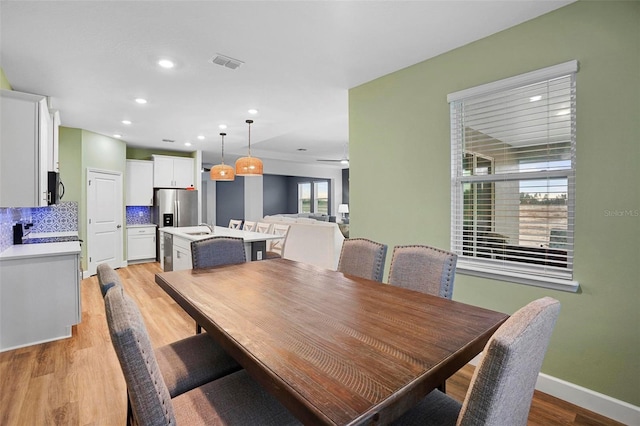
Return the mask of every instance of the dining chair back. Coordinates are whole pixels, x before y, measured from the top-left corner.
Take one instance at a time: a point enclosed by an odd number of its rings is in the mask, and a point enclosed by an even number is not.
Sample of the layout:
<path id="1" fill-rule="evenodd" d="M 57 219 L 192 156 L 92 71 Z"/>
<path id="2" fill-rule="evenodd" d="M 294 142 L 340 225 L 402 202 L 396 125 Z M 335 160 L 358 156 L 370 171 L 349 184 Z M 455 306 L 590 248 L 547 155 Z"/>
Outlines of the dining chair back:
<path id="1" fill-rule="evenodd" d="M 148 425 L 170 425 L 181 424 L 196 425 L 219 424 L 254 424 L 285 425 L 300 424 L 284 407 L 253 380 L 244 370 L 237 370 L 172 397 L 167 386 L 139 310 L 135 303 L 121 288 L 108 291 L 105 297 L 105 308 L 108 326 L 113 346 L 117 355 L 127 386 L 129 409 L 127 415 L 127 424 Z"/>
<path id="2" fill-rule="evenodd" d="M 244 247 L 244 243 L 243 238 L 222 236 L 216 236 L 208 238 L 194 241 L 191 242 L 192 268 L 197 269 L 208 268 L 223 265 L 242 263 L 246 262 L 246 255 Z"/>
<path id="3" fill-rule="evenodd" d="M 98 281 L 103 298 L 110 288 L 116 286 L 122 286 L 120 278 L 117 272 L 107 263 L 102 263 L 97 266 L 97 273 Z"/>
<path id="4" fill-rule="evenodd" d="M 269 240 L 268 247 L 266 255 L 265 254 L 266 259 L 281 258 L 283 255 L 289 229 L 289 225 L 284 224 L 274 223 L 270 233 L 280 235 L 282 238 L 273 239 Z"/>
<path id="5" fill-rule="evenodd" d="M 229 226 L 227 226 L 231 229 L 236 229 L 240 230 L 242 227 L 243 220 L 239 220 L 231 219 L 229 222 Z"/>
<path id="6" fill-rule="evenodd" d="M 246 262 L 246 254 L 244 246 L 244 239 L 237 237 L 216 236 L 191 242 L 192 268 L 194 270 L 214 267 L 224 265 L 237 264 Z M 202 333 L 202 328 L 200 324 L 196 322 L 196 334 Z"/>
<path id="7" fill-rule="evenodd" d="M 387 250 L 387 245 L 375 242 L 371 240 L 362 238 L 344 239 L 337 270 L 342 273 L 356 276 L 380 282 L 382 281 Z"/>
<path id="8" fill-rule="evenodd" d="M 255 232 L 257 223 L 254 221 L 244 221 L 242 228 L 243 230 L 248 231 Z"/>
<path id="9" fill-rule="evenodd" d="M 422 292 L 450 299 L 452 298 L 457 258 L 457 254 L 424 245 L 408 245 L 404 246 L 394 246 L 388 280 L 389 284 Z"/>
<path id="10" fill-rule="evenodd" d="M 105 307 L 107 322 L 113 346 L 117 355 L 126 382 L 129 400 L 133 416 L 138 424 L 164 424 L 175 423 L 175 417 L 172 404 L 170 404 L 171 396 L 162 376 L 156 357 L 145 326 L 137 307 L 131 298 L 122 291 L 109 291 L 105 297 Z"/>
<path id="11" fill-rule="evenodd" d="M 256 227 L 256 232 L 263 233 L 271 233 L 272 225 L 271 223 L 263 222 L 257 222 Z"/>
<path id="12" fill-rule="evenodd" d="M 438 390 L 434 390 L 416 406 L 399 418 L 394 424 L 406 426 L 411 425 L 479 425 L 498 426 L 505 425 L 522 426 L 526 425 L 537 378 L 560 310 L 560 303 L 553 298 L 545 297 L 530 303 L 513 314 L 494 334 L 486 344 L 480 361 L 474 372 L 468 391 L 462 404 Z"/>

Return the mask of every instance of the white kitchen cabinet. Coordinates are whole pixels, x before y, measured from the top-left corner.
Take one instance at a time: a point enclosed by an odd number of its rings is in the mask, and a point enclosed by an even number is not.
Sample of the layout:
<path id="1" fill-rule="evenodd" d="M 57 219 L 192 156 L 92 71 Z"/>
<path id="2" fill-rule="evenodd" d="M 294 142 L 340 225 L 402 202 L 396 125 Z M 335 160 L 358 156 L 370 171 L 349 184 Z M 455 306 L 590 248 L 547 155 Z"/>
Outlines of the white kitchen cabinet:
<path id="1" fill-rule="evenodd" d="M 153 206 L 154 168 L 154 163 L 151 161 L 137 160 L 126 160 L 126 206 Z"/>
<path id="2" fill-rule="evenodd" d="M 51 110 L 50 113 L 51 118 L 50 122 L 51 128 L 51 135 L 49 136 L 48 147 L 48 158 L 49 162 L 48 166 L 48 170 L 51 171 L 59 172 L 59 127 L 61 122 L 60 117 L 59 111 L 55 110 Z"/>
<path id="3" fill-rule="evenodd" d="M 195 187 L 194 174 L 194 158 L 157 155 L 153 155 L 154 170 L 153 171 L 153 186 L 156 188 L 184 188 Z"/>
<path id="4" fill-rule="evenodd" d="M 190 245 L 191 241 L 174 235 L 173 240 L 173 271 L 192 269 L 192 261 L 191 250 Z"/>
<path id="5" fill-rule="evenodd" d="M 13 246 L 4 251 L 0 257 L 0 343 L 0 351 L 9 350 L 64 338 L 71 337 L 73 325 L 81 322 L 80 265 L 80 244 L 76 242 L 64 242 L 20 245 Z"/>
<path id="6" fill-rule="evenodd" d="M 155 261 L 156 253 L 156 226 L 136 226 L 127 228 L 127 257 L 128 261 L 137 261 L 144 260 Z"/>
<path id="7" fill-rule="evenodd" d="M 51 144 L 53 150 L 53 144 L 50 140 L 53 136 L 53 127 L 52 120 L 45 97 L 2 89 L 0 93 L 1 97 L 0 113 L 0 207 L 30 207 L 47 206 L 48 178 L 47 174 L 53 153 L 48 149 Z"/>

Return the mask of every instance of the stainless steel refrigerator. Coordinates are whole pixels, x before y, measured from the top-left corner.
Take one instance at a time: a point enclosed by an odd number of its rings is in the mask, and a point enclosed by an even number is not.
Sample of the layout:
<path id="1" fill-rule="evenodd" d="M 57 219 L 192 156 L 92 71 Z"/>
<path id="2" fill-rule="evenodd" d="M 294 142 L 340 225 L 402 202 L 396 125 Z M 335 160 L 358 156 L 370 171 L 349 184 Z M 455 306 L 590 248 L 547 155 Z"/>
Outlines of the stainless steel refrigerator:
<path id="1" fill-rule="evenodd" d="M 173 227 L 198 226 L 198 201 L 197 190 L 175 189 L 156 189 L 154 193 L 154 203 L 152 215 L 153 222 L 158 225 L 158 229 L 165 227 Z M 160 240 L 158 230 L 157 240 L 157 260 L 160 261 Z"/>

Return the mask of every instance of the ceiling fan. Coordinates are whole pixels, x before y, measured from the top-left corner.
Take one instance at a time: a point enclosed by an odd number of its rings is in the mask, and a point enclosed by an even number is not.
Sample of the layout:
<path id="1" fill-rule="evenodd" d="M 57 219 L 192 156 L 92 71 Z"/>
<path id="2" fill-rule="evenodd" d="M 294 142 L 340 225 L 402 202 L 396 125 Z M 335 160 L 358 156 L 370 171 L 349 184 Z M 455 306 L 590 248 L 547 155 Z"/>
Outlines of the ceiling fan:
<path id="1" fill-rule="evenodd" d="M 345 144 L 344 152 L 342 158 L 340 159 L 317 159 L 317 161 L 324 162 L 338 162 L 342 164 L 343 165 L 348 166 L 349 164 L 349 160 L 347 152 L 348 146 L 349 145 Z"/>

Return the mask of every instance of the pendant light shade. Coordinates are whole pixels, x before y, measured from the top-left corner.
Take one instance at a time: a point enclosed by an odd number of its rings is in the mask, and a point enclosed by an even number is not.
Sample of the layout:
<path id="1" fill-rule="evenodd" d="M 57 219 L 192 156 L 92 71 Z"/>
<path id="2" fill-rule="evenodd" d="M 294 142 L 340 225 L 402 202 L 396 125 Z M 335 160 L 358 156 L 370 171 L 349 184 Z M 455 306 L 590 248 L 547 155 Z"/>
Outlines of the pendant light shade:
<path id="1" fill-rule="evenodd" d="M 248 156 L 240 158 L 236 161 L 235 165 L 236 175 L 241 176 L 259 176 L 263 174 L 263 164 L 261 160 L 257 158 L 251 156 L 251 143 L 250 139 L 251 135 L 251 125 L 253 122 L 253 120 L 246 120 L 246 122 L 249 126 L 248 151 Z"/>
<path id="2" fill-rule="evenodd" d="M 216 165 L 211 168 L 210 173 L 210 179 L 217 181 L 232 181 L 235 179 L 235 175 L 234 168 L 228 165 L 224 164 L 224 136 L 226 136 L 226 133 L 220 133 L 222 141 L 222 159 L 221 164 Z"/>

